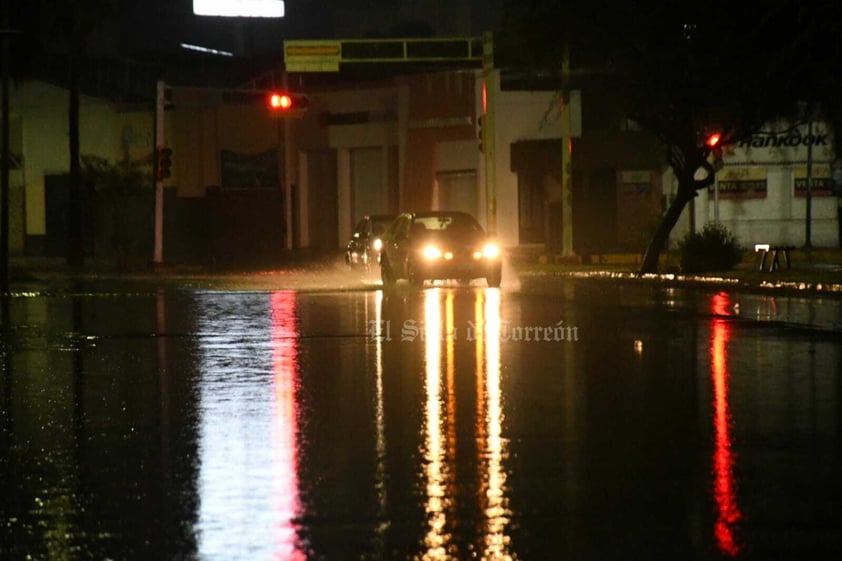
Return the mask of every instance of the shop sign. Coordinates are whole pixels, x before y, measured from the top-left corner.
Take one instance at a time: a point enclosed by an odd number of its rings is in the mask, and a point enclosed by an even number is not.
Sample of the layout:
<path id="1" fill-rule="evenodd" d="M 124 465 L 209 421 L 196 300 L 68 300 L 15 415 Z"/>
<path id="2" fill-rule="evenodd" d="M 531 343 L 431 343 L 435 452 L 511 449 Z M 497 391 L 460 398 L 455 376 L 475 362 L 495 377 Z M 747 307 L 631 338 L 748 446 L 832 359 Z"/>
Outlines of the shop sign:
<path id="1" fill-rule="evenodd" d="M 765 198 L 767 194 L 767 173 L 765 168 L 749 167 L 738 167 L 733 168 L 725 168 L 717 174 L 717 183 L 718 195 L 720 199 L 744 199 Z M 714 186 L 709 187 L 709 198 L 714 199 Z"/>
<path id="2" fill-rule="evenodd" d="M 621 194 L 626 197 L 649 196 L 652 192 L 653 187 L 652 176 L 652 172 L 647 170 L 641 171 L 620 171 Z"/>
<path id="3" fill-rule="evenodd" d="M 812 167 L 811 180 L 811 196 L 816 196 L 821 197 L 833 195 L 833 188 L 829 164 L 814 164 Z M 807 185 L 807 166 L 793 168 L 794 190 L 795 197 L 806 197 Z"/>

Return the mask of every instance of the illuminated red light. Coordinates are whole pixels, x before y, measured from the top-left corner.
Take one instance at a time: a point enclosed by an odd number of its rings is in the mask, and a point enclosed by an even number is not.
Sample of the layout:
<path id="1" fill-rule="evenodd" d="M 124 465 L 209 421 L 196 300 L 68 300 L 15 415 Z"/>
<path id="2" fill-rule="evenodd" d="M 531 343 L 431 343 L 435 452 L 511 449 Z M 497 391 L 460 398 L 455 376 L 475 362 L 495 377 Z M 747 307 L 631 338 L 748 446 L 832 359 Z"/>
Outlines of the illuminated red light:
<path id="1" fill-rule="evenodd" d="M 706 141 L 707 145 L 712 148 L 717 146 L 721 139 L 721 134 L 717 132 L 718 133 L 713 133 L 709 135 Z"/>
<path id="2" fill-rule="evenodd" d="M 284 110 L 289 109 L 292 105 L 292 100 L 290 96 L 285 94 L 274 93 L 270 95 L 269 102 L 270 107 L 274 109 L 280 109 Z"/>

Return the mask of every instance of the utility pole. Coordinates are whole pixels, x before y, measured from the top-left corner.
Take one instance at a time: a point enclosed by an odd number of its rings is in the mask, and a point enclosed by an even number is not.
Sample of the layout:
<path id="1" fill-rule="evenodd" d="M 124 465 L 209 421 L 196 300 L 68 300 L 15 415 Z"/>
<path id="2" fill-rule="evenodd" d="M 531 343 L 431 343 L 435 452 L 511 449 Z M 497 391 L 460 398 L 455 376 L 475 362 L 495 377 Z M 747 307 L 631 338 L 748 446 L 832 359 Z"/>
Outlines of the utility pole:
<path id="1" fill-rule="evenodd" d="M 811 237 L 812 207 L 812 175 L 813 153 L 812 149 L 814 136 L 813 135 L 813 121 L 811 116 L 808 122 L 808 133 L 807 138 L 811 141 L 807 143 L 807 158 L 805 203 L 806 203 L 805 246 L 805 248 L 812 248 Z"/>
<path id="2" fill-rule="evenodd" d="M 561 116 L 562 154 L 562 249 L 562 257 L 575 257 L 573 245 L 573 213 L 572 206 L 573 202 L 572 185 L 572 147 L 571 114 L 571 90 L 569 82 L 570 72 L 570 57 L 569 48 L 565 47 L 562 64 L 562 105 Z"/>
<path id="3" fill-rule="evenodd" d="M 158 80 L 156 87 L 155 135 L 154 170 L 155 174 L 154 217 L 154 245 L 152 266 L 157 267 L 163 265 L 163 178 L 159 170 L 159 156 L 165 145 L 165 121 L 164 117 L 166 86 L 163 80 Z"/>
<path id="4" fill-rule="evenodd" d="M 10 1 L 3 2 L 2 27 L 0 41 L 2 41 L 0 60 L 2 67 L 2 129 L 0 141 L 2 145 L 2 169 L 0 181 L 0 295 L 8 294 L 9 290 L 9 176 L 11 157 L 10 145 L 9 104 L 10 58 L 10 36 L 12 32 L 9 28 L 10 20 Z"/>
<path id="5" fill-rule="evenodd" d="M 484 99 L 483 104 L 484 120 L 483 124 L 484 130 L 483 146 L 485 154 L 485 181 L 486 185 L 487 229 L 490 234 L 496 234 L 497 227 L 496 220 L 496 159 L 495 134 L 496 92 L 497 84 L 494 80 L 494 59 L 493 32 L 484 32 L 483 37 L 483 49 L 482 53 L 483 73 L 483 89 Z"/>
<path id="6" fill-rule="evenodd" d="M 291 119 L 287 117 L 283 119 L 283 132 L 284 152 L 283 156 L 284 168 L 284 207 L 285 229 L 285 249 L 292 249 L 294 248 L 293 240 L 294 214 L 297 209 L 293 209 L 294 198 L 293 197 L 293 191 L 296 175 L 292 166 L 294 154 L 292 143 L 292 126 Z M 285 68 L 282 75 L 282 87 L 284 91 L 289 91 L 288 74 Z"/>

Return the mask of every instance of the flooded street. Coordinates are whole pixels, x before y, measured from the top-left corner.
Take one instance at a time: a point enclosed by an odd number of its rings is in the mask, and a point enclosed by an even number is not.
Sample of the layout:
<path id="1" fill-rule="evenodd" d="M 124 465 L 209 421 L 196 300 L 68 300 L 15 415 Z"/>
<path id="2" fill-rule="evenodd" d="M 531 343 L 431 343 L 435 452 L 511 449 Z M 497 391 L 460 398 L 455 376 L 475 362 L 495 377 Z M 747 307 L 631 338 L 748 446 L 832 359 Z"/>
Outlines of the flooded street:
<path id="1" fill-rule="evenodd" d="M 536 277 L 509 288 L 439 286 L 420 290 L 401 285 L 385 292 L 367 284 L 356 290 L 257 290 L 147 284 L 87 287 L 17 294 L 4 310 L 0 417 L 0 530 L 3 560 L 431 560 L 782 559 L 837 558 L 842 544 L 842 299 Z"/>

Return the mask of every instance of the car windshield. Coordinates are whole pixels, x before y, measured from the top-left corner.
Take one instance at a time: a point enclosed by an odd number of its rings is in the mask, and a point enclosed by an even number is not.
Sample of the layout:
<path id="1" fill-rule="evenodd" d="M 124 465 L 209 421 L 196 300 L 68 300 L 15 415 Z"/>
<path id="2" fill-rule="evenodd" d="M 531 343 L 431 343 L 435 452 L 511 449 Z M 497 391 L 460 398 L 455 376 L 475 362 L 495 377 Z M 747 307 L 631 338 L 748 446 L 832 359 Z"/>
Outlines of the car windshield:
<path id="1" fill-rule="evenodd" d="M 392 222 L 393 218 L 391 217 L 373 217 L 372 220 L 372 234 L 375 236 L 382 236 L 383 234 L 388 228 Z"/>
<path id="2" fill-rule="evenodd" d="M 470 216 L 462 214 L 455 214 L 451 215 L 419 216 L 415 217 L 415 224 L 422 224 L 427 231 L 435 231 L 460 234 L 463 233 L 469 234 L 470 233 L 482 232 L 481 228 L 477 222 Z"/>

